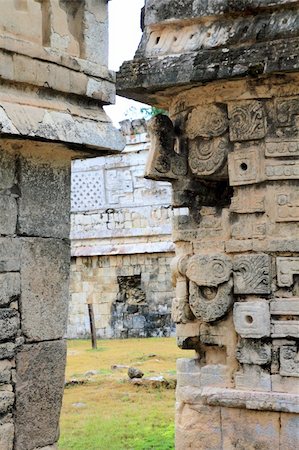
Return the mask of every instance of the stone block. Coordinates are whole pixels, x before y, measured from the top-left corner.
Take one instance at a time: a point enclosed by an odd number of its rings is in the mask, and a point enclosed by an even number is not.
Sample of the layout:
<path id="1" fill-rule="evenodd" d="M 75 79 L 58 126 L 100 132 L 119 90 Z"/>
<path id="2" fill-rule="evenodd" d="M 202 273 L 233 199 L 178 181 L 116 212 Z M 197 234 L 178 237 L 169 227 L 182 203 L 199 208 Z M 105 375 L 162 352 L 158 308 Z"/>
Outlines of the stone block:
<path id="1" fill-rule="evenodd" d="M 281 416 L 281 422 L 280 449 L 295 449 L 299 448 L 299 415 L 283 413 Z"/>
<path id="2" fill-rule="evenodd" d="M 235 377 L 235 383 L 236 389 L 258 391 L 264 391 L 268 392 L 271 391 L 271 378 L 270 374 L 259 366 L 255 365 L 243 365 L 243 371 L 236 372 Z"/>
<path id="3" fill-rule="evenodd" d="M 298 349 L 296 345 L 286 345 L 280 347 L 280 372 L 279 370 L 280 375 L 285 376 L 299 377 L 299 354 Z"/>
<path id="4" fill-rule="evenodd" d="M 0 341 L 11 339 L 15 337 L 19 328 L 19 315 L 17 311 L 16 310 L 7 308 L 2 308 L 4 309 L 0 309 Z"/>
<path id="5" fill-rule="evenodd" d="M 6 195 L 0 195 L 0 208 L 1 212 L 0 221 L 0 235 L 12 235 L 16 233 L 17 215 L 17 206 L 16 199 L 10 196 Z"/>
<path id="6" fill-rule="evenodd" d="M 272 320 L 271 323 L 271 337 L 276 338 L 290 337 L 299 338 L 299 320 Z"/>
<path id="7" fill-rule="evenodd" d="M 177 363 L 177 385 L 180 387 L 184 386 L 188 386 L 201 387 L 201 375 L 200 370 L 199 359 L 178 358 Z"/>
<path id="8" fill-rule="evenodd" d="M 269 304 L 265 301 L 250 301 L 242 303 L 238 302 L 234 304 L 233 316 L 235 328 L 237 332 L 241 337 L 246 338 L 257 338 L 268 337 L 270 334 L 270 319 Z"/>
<path id="9" fill-rule="evenodd" d="M 234 258 L 233 266 L 234 276 L 234 294 L 271 294 L 271 257 L 265 254 L 256 254 L 254 255 L 243 255 Z"/>
<path id="10" fill-rule="evenodd" d="M 14 343 L 10 342 L 5 342 L 7 343 L 0 344 L 0 360 L 7 359 L 11 359 L 14 357 L 16 350 L 16 346 Z"/>
<path id="11" fill-rule="evenodd" d="M 250 411 L 245 409 L 231 408 L 221 408 L 222 428 L 222 434 L 223 438 L 222 447 L 218 447 L 225 449 L 267 450 L 271 448 L 273 450 L 279 450 L 280 414 L 281 413 L 273 412 Z"/>
<path id="12" fill-rule="evenodd" d="M 28 340 L 37 341 L 58 339 L 62 337 L 66 331 L 67 311 L 69 296 L 68 276 L 69 274 L 69 243 L 53 239 L 45 239 L 33 238 L 31 239 L 23 239 L 22 251 L 21 282 L 21 308 L 22 312 L 21 323 L 22 330 Z"/>
<path id="13" fill-rule="evenodd" d="M 1 425 L 0 426 L 0 449 L 3 450 L 13 450 L 14 434 L 14 427 L 13 423 L 5 423 Z"/>
<path id="14" fill-rule="evenodd" d="M 15 272 L 20 270 L 20 261 L 21 247 L 21 243 L 20 239 L 16 238 L 2 237 L 0 240 L 0 272 Z"/>
<path id="15" fill-rule="evenodd" d="M 268 364 L 271 360 L 271 345 L 257 340 L 241 339 L 238 345 L 237 344 L 236 355 L 238 361 L 244 364 L 248 364 L 263 365 Z"/>
<path id="16" fill-rule="evenodd" d="M 13 392 L 9 391 L 0 391 L 0 414 L 2 415 L 7 413 L 11 411 L 14 404 L 15 396 Z"/>
<path id="17" fill-rule="evenodd" d="M 20 294 L 20 274 L 18 273 L 4 273 L 0 274 L 0 284 L 1 288 L 0 293 L 0 307 L 8 305 L 13 301 L 17 299 L 17 298 Z"/>
<path id="18" fill-rule="evenodd" d="M 264 108 L 261 102 L 253 100 L 254 101 L 241 101 L 229 104 L 228 111 L 230 131 L 230 137 L 232 141 L 243 141 L 257 139 L 261 139 L 265 137 L 266 129 L 266 122 Z"/>
<path id="19" fill-rule="evenodd" d="M 29 345 L 25 345 L 22 350 L 18 353 L 16 360 L 17 373 L 16 384 L 16 392 L 15 415 L 16 433 L 15 450 L 29 450 L 50 445 L 56 442 L 58 437 L 58 425 L 61 406 L 64 382 L 64 373 L 66 354 L 66 345 L 64 341 L 53 341 Z"/>
<path id="20" fill-rule="evenodd" d="M 12 365 L 10 361 L 8 360 L 0 360 L 0 385 L 3 384 L 9 384 L 11 381 L 11 375 Z"/>
<path id="21" fill-rule="evenodd" d="M 33 147 L 32 151 L 25 149 L 20 160 L 20 186 L 21 196 L 19 200 L 19 214 L 18 221 L 19 233 L 30 236 L 69 238 L 70 229 L 69 224 L 70 220 L 69 216 L 70 206 L 70 160 L 65 156 L 59 158 L 57 150 L 49 144 L 44 144 L 44 149 Z"/>
<path id="22" fill-rule="evenodd" d="M 226 365 L 218 364 L 209 364 L 202 367 L 201 372 L 201 387 L 226 387 L 230 386 L 230 378 L 229 369 Z"/>
<path id="23" fill-rule="evenodd" d="M 195 283 L 199 286 L 216 286 L 229 280 L 231 275 L 232 268 L 232 264 L 230 259 L 224 255 L 195 255 L 188 260 L 186 274 L 187 278 Z"/>
<path id="24" fill-rule="evenodd" d="M 15 153 L 6 151 L 1 144 L 0 159 L 0 190 L 6 190 L 12 188 L 15 182 L 15 172 L 16 174 L 15 161 L 16 159 L 14 154 Z"/>
<path id="25" fill-rule="evenodd" d="M 222 439 L 221 434 L 221 423 L 220 408 L 205 406 L 199 403 L 200 404 L 183 404 L 179 405 L 176 416 L 176 430 L 175 447 L 179 450 L 187 449 L 202 450 L 218 450 L 222 448 L 221 443 Z"/>
<path id="26" fill-rule="evenodd" d="M 228 155 L 228 165 L 230 184 L 232 186 L 237 186 L 254 184 L 262 181 L 263 177 L 261 161 L 261 156 L 262 150 L 258 147 L 251 147 L 250 149 L 246 149 L 236 150 Z"/>
<path id="27" fill-rule="evenodd" d="M 298 396 L 299 388 L 299 380 L 298 378 L 281 376 L 277 374 L 273 374 L 275 375 L 271 375 L 272 389 L 273 392 L 278 392 L 290 394 L 297 394 Z"/>

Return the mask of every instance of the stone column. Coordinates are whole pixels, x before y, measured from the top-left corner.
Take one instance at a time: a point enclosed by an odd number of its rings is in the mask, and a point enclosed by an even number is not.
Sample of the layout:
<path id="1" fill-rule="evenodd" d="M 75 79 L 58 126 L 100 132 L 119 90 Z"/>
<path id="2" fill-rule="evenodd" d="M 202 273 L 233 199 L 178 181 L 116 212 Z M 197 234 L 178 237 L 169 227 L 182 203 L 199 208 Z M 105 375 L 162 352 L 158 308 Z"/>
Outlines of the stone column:
<path id="1" fill-rule="evenodd" d="M 70 257 L 69 238 L 70 206 L 70 175 L 71 159 L 121 149 L 125 144 L 104 113 L 102 106 L 114 100 L 114 75 L 107 70 L 105 56 L 102 66 L 86 59 L 79 51 L 85 35 L 76 22 L 82 8 L 87 19 L 89 1 L 71 2 L 22 0 L 6 2 L 0 20 L 0 195 L 1 212 L 0 219 L 0 450 L 54 449 L 60 433 L 58 425 L 63 391 L 66 345 L 63 339 L 66 329 L 68 300 L 69 296 L 68 286 Z M 91 4 L 102 12 L 108 7 L 105 0 L 97 0 Z M 90 39 L 101 38 L 95 33 Z"/>
<path id="2" fill-rule="evenodd" d="M 298 2 L 281 0 L 232 2 L 147 0 L 145 8 L 145 31 L 134 61 L 124 63 L 119 74 L 119 93 L 169 110 L 169 116 L 156 116 L 150 124 L 152 146 L 146 173 L 148 178 L 171 181 L 173 188 L 173 206 L 177 208 L 188 207 L 189 213 L 175 217 L 173 237 L 176 244 L 176 258 L 173 264 L 173 276 L 176 287 L 176 298 L 173 303 L 173 319 L 177 324 L 177 342 L 182 349 L 196 350 L 193 359 L 178 359 L 177 370 L 178 377 L 176 427 L 176 449 L 291 449 L 299 447 L 299 374 L 298 355 L 299 333 L 299 210 L 298 206 L 299 146 Z"/>

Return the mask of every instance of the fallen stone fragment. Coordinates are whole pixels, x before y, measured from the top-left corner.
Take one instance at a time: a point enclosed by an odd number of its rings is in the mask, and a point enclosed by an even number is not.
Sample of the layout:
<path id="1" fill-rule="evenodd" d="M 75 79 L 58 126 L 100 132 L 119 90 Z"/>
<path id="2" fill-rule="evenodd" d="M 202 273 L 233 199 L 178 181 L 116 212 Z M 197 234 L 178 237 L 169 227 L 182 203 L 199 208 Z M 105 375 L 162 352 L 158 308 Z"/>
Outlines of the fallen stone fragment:
<path id="1" fill-rule="evenodd" d="M 134 379 L 135 378 L 139 379 L 143 377 L 144 373 L 139 369 L 134 367 L 129 367 L 128 371 L 128 375 L 130 379 Z"/>

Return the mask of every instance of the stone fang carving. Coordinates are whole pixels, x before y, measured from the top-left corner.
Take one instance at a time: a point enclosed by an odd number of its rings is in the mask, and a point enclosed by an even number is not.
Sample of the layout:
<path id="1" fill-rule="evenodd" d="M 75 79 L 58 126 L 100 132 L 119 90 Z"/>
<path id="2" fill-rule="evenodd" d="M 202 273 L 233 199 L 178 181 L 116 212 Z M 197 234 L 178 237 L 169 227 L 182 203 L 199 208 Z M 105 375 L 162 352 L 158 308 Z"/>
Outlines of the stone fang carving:
<path id="1" fill-rule="evenodd" d="M 227 257 L 223 255 L 196 255 L 191 257 L 188 261 L 186 271 L 186 275 L 188 279 L 195 283 L 199 286 L 209 286 L 215 287 L 222 283 L 227 282 L 230 278 L 232 268 L 232 264 L 231 260 Z"/>
<path id="2" fill-rule="evenodd" d="M 261 102 L 257 101 L 244 101 L 231 104 L 228 105 L 228 111 L 230 130 L 230 137 L 232 141 L 243 141 L 264 138 L 266 130 L 264 110 Z"/>
<path id="3" fill-rule="evenodd" d="M 233 303 L 232 287 L 233 283 L 231 278 L 228 282 L 221 284 L 217 287 L 209 286 L 199 286 L 191 280 L 189 289 L 190 289 L 189 301 L 190 307 L 195 317 L 204 321 L 205 322 L 212 322 L 221 318 L 229 311 Z"/>
<path id="4" fill-rule="evenodd" d="M 270 268 L 271 264 L 271 258 L 265 254 L 257 254 L 255 255 L 243 255 L 234 258 L 233 266 L 234 276 L 234 294 L 271 294 L 271 272 Z"/>
<path id="5" fill-rule="evenodd" d="M 293 277 L 295 274 L 299 274 L 299 257 L 277 257 L 276 259 L 277 273 L 277 282 L 278 286 L 283 287 L 288 287 L 292 286 L 293 282 L 294 282 Z"/>
<path id="6" fill-rule="evenodd" d="M 198 137 L 202 137 L 207 138 L 220 136 L 227 130 L 228 126 L 228 120 L 227 115 L 222 109 L 215 105 L 207 105 L 205 106 L 199 106 L 193 109 L 189 115 L 187 120 L 186 129 L 186 134 L 189 139 L 194 139 Z"/>
<path id="7" fill-rule="evenodd" d="M 235 328 L 237 332 L 241 337 L 246 338 L 261 338 L 270 336 L 270 316 L 269 305 L 267 301 L 249 301 L 244 303 L 238 302 L 234 304 L 233 317 Z"/>
<path id="8" fill-rule="evenodd" d="M 172 180 L 187 174 L 187 160 L 184 154 L 180 155 L 174 151 L 176 138 L 172 121 L 170 120 L 168 116 L 159 114 L 151 119 L 148 123 L 148 130 L 151 142 L 151 147 L 145 171 L 145 177 L 148 178 L 158 180 Z"/>
<path id="9" fill-rule="evenodd" d="M 209 140 L 205 140 L 198 138 L 194 139 L 189 142 L 189 155 L 188 160 L 190 168 L 193 174 L 201 177 L 208 176 L 220 171 L 223 167 L 226 161 L 229 147 L 229 142 L 227 136 L 216 138 Z"/>

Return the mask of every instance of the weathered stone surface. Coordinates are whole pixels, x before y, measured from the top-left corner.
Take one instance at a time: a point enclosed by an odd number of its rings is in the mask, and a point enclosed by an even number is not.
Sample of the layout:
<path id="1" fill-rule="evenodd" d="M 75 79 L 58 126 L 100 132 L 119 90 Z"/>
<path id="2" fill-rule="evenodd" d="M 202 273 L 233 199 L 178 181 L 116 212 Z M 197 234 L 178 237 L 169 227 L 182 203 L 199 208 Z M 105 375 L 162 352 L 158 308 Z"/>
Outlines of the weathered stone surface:
<path id="1" fill-rule="evenodd" d="M 265 116 L 262 103 L 257 101 L 245 101 L 241 102 L 237 102 L 229 105 L 228 114 L 230 122 L 230 136 L 232 141 L 242 141 L 247 140 L 260 139 L 264 137 L 266 129 L 265 126 Z"/>
<path id="2" fill-rule="evenodd" d="M 236 356 L 239 361 L 244 364 L 254 364 L 261 365 L 268 364 L 271 360 L 271 345 L 261 342 L 257 340 L 241 339 L 237 347 L 236 352 Z"/>
<path id="3" fill-rule="evenodd" d="M 271 390 L 271 378 L 270 374 L 259 366 L 255 365 L 246 365 L 246 363 L 243 367 L 243 372 L 235 372 L 235 383 L 236 389 L 244 390 L 261 391 L 266 392 Z"/>
<path id="4" fill-rule="evenodd" d="M 142 378 L 144 374 L 140 369 L 134 367 L 130 367 L 128 370 L 128 375 L 130 379 L 137 378 Z"/>
<path id="5" fill-rule="evenodd" d="M 232 267 L 231 260 L 227 257 L 223 255 L 196 255 L 189 258 L 187 265 L 186 275 L 191 281 L 195 283 L 199 286 L 208 286 L 215 287 L 229 280 L 231 275 Z"/>
<path id="6" fill-rule="evenodd" d="M 280 375 L 284 376 L 288 376 L 299 377 L 299 354 L 297 346 L 290 345 L 282 346 L 280 348 Z"/>
<path id="7" fill-rule="evenodd" d="M 13 450 L 14 432 L 14 427 L 13 423 L 4 423 L 6 424 L 0 425 L 0 446 L 1 450 Z"/>
<path id="8" fill-rule="evenodd" d="M 240 336 L 247 338 L 259 338 L 266 337 L 270 335 L 270 319 L 269 306 L 266 301 L 247 301 L 249 302 L 239 303 L 239 302 L 234 304 L 234 311 L 233 313 L 235 329 Z"/>
<path id="9" fill-rule="evenodd" d="M 229 369 L 226 365 L 220 364 L 208 364 L 201 368 L 201 387 L 230 387 L 230 378 Z"/>
<path id="10" fill-rule="evenodd" d="M 17 216 L 17 206 L 16 199 L 7 195 L 0 195 L 0 207 L 1 211 L 0 224 L 0 235 L 11 235 L 16 232 Z"/>
<path id="11" fill-rule="evenodd" d="M 1 288 L 0 293 L 0 306 L 4 306 L 8 305 L 13 301 L 17 299 L 20 294 L 20 274 L 18 273 L 3 273 L 5 274 L 0 274 L 0 284 Z"/>
<path id="12" fill-rule="evenodd" d="M 257 254 L 255 255 L 243 255 L 234 258 L 233 266 L 234 280 L 234 294 L 269 294 L 271 291 L 271 258 L 265 254 Z"/>
<path id="13" fill-rule="evenodd" d="M 11 342 L 7 342 L 7 343 L 0 344 L 0 360 L 7 359 L 12 359 L 15 355 L 16 348 L 15 344 Z"/>
<path id="14" fill-rule="evenodd" d="M 281 435 L 280 439 L 281 447 L 288 449 L 296 448 L 298 446 L 299 438 L 299 416 L 294 414 L 281 414 Z"/>
<path id="15" fill-rule="evenodd" d="M 179 387 L 188 386 L 201 387 L 201 373 L 200 368 L 199 359 L 179 358 L 177 361 L 177 386 Z"/>
<path id="16" fill-rule="evenodd" d="M 54 341 L 29 345 L 25 345 L 22 350 L 17 354 L 16 364 L 17 370 L 15 415 L 16 421 L 16 441 L 15 446 L 16 450 L 30 450 L 36 447 L 43 447 L 49 445 L 57 441 L 58 435 L 58 423 L 61 405 L 64 381 L 64 372 L 66 352 L 66 346 L 64 341 Z"/>
<path id="17" fill-rule="evenodd" d="M 7 339 L 11 339 L 15 337 L 17 333 L 19 326 L 19 315 L 17 311 L 13 309 L 3 308 L 4 309 L 0 309 L 0 341 L 6 340 Z"/>
<path id="18" fill-rule="evenodd" d="M 271 379 L 272 389 L 273 392 L 284 393 L 296 395 L 298 395 L 299 389 L 299 378 L 281 376 L 276 374 L 273 375 L 271 375 Z"/>
<path id="19" fill-rule="evenodd" d="M 7 384 L 11 382 L 11 373 L 12 365 L 10 361 L 8 360 L 0 360 L 0 386 L 3 382 L 3 384 Z"/>
<path id="20" fill-rule="evenodd" d="M 4 390 L 6 391 L 0 391 L 0 414 L 5 414 L 10 411 L 11 411 L 14 403 L 15 397 L 14 393 L 9 391 Z"/>
<path id="21" fill-rule="evenodd" d="M 20 240 L 16 238 L 0 237 L 0 272 L 14 272 L 20 270 L 20 264 L 21 244 Z"/>
<path id="22" fill-rule="evenodd" d="M 69 235 L 70 183 L 70 162 L 67 158 L 62 159 L 56 149 L 50 147 L 47 152 L 43 148 L 43 155 L 38 155 L 41 149 L 31 145 L 29 150 L 23 153 L 23 157 L 20 160 L 20 186 L 21 196 L 19 200 L 19 210 L 18 225 L 19 233 L 26 235 L 63 238 L 67 239 Z M 64 185 L 64 190 L 59 187 Z"/>
<path id="23" fill-rule="evenodd" d="M 279 446 L 280 413 L 266 412 L 242 410 L 231 408 L 221 408 L 223 442 L 223 448 L 244 448 L 252 450 L 259 448 L 265 450 L 271 448 L 278 450 Z"/>
<path id="24" fill-rule="evenodd" d="M 278 286 L 284 287 L 285 286 L 291 286 L 293 283 L 293 277 L 295 274 L 299 274 L 299 257 L 279 257 L 276 259 L 277 271 L 277 280 Z"/>
<path id="25" fill-rule="evenodd" d="M 23 239 L 21 265 L 21 308 L 22 312 L 21 323 L 23 332 L 28 340 L 35 341 L 58 339 L 63 337 L 66 327 L 68 301 L 69 257 L 69 243 L 53 239 L 27 238 L 29 239 Z"/>
<path id="26" fill-rule="evenodd" d="M 14 152 L 8 152 L 5 147 L 1 145 L 0 158 L 0 190 L 5 191 L 11 189 L 15 182 L 16 164 L 16 158 Z M 0 123 L 3 123 L 2 119 Z"/>

